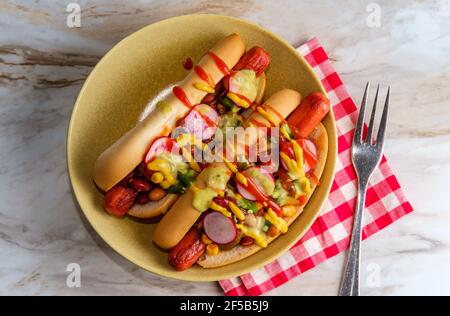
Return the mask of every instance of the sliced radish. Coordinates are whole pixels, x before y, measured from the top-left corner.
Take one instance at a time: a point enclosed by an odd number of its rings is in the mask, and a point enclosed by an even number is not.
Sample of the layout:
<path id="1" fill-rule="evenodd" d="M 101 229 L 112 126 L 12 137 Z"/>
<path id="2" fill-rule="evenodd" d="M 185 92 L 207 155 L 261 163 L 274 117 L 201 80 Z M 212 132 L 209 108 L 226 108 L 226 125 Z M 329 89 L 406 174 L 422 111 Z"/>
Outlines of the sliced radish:
<path id="1" fill-rule="evenodd" d="M 252 167 L 247 169 L 242 172 L 246 177 L 248 177 L 253 181 L 260 191 L 270 196 L 272 193 L 275 186 L 275 180 L 271 173 L 270 173 L 263 167 Z M 237 188 L 240 194 L 245 198 L 252 201 L 256 201 L 257 199 L 252 193 L 247 190 L 245 186 L 240 183 L 237 183 Z M 271 189 L 269 191 L 265 190 L 262 181 L 261 177 L 265 177 L 266 181 L 270 181 L 270 185 Z M 254 174 L 257 173 L 257 176 Z"/>
<path id="2" fill-rule="evenodd" d="M 165 152 L 176 154 L 180 154 L 180 148 L 176 141 L 172 138 L 163 136 L 163 137 L 158 138 L 154 141 L 150 147 L 150 148 L 145 157 L 144 162 L 147 163 L 151 161 L 156 155 L 160 153 Z"/>
<path id="3" fill-rule="evenodd" d="M 208 105 L 204 104 L 199 104 L 192 109 L 184 119 L 183 127 L 187 130 L 188 133 L 192 133 L 196 136 L 202 139 L 208 139 L 212 137 L 217 129 L 217 125 L 219 121 L 220 117 L 214 109 Z"/>
<path id="4" fill-rule="evenodd" d="M 317 149 L 315 145 L 312 141 L 308 139 L 303 139 L 304 143 L 311 154 L 315 157 L 317 157 Z M 305 173 L 311 170 L 315 166 L 311 166 L 308 161 L 308 159 L 304 159 L 304 171 Z"/>
<path id="5" fill-rule="evenodd" d="M 317 157 L 317 150 L 315 145 L 311 140 L 307 139 L 302 139 L 302 140 L 305 144 L 307 148 L 311 153 L 315 157 Z M 286 154 L 292 159 L 295 159 L 295 155 L 292 146 L 292 144 L 288 144 L 290 145 L 282 150 Z M 310 166 L 308 162 L 304 156 L 303 163 L 303 168 L 305 173 L 311 170 L 314 166 Z M 280 162 L 283 168 L 287 171 L 288 171 L 287 165 L 285 164 L 284 160 L 280 158 Z"/>
<path id="6" fill-rule="evenodd" d="M 228 244 L 232 242 L 236 239 L 237 235 L 237 230 L 236 226 L 234 222 L 231 218 L 227 217 L 222 214 L 218 212 L 209 212 L 203 219 L 203 228 L 205 233 L 210 240 L 217 244 L 222 245 Z"/>

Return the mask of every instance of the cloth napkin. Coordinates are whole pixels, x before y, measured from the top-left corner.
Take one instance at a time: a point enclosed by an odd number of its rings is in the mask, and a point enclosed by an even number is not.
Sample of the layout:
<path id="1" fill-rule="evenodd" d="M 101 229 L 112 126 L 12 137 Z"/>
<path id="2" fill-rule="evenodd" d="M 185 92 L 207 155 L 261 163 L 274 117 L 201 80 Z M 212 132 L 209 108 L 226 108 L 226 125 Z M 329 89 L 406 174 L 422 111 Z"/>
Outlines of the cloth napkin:
<path id="1" fill-rule="evenodd" d="M 358 114 L 357 107 L 349 95 L 340 77 L 331 64 L 325 51 L 317 39 L 313 38 L 297 49 L 300 53 L 312 67 L 320 79 L 328 94 L 336 120 L 338 143 L 338 156 L 334 180 L 329 196 L 322 209 L 320 215 L 307 232 L 290 250 L 273 262 L 257 270 L 235 278 L 219 281 L 226 295 L 234 296 L 243 295 L 260 295 L 273 289 L 343 251 L 349 247 L 357 190 L 356 174 L 352 165 L 350 151 L 353 134 Z M 398 182 L 391 170 L 384 155 L 382 161 L 370 180 L 366 198 L 366 209 L 363 220 L 364 225 L 363 234 L 364 239 L 379 231 L 413 210 L 411 205 L 406 199 Z"/>

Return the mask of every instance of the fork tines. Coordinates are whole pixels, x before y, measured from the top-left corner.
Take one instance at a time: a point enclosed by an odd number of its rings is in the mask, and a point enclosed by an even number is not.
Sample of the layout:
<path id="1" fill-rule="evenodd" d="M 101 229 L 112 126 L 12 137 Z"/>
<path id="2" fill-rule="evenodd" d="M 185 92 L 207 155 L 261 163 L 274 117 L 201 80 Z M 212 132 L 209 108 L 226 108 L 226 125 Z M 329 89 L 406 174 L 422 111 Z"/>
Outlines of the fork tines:
<path id="1" fill-rule="evenodd" d="M 374 127 L 374 120 L 376 112 L 377 102 L 379 91 L 380 86 L 378 84 L 374 99 L 374 102 L 367 132 L 365 139 L 362 139 L 364 120 L 365 111 L 370 84 L 367 82 L 362 101 L 359 115 L 354 135 L 353 142 L 354 144 L 358 144 L 365 143 L 372 146 L 372 135 Z M 390 91 L 390 85 L 388 88 L 380 124 L 378 130 L 377 137 L 374 146 L 383 146 L 384 139 L 386 127 L 387 118 L 389 101 Z"/>

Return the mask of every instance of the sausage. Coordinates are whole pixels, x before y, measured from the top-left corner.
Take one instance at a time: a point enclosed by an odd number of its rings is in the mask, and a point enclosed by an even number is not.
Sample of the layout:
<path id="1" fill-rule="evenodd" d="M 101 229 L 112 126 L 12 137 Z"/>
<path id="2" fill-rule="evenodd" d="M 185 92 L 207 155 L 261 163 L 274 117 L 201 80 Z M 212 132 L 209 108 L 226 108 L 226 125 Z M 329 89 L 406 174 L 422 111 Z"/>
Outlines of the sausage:
<path id="1" fill-rule="evenodd" d="M 330 100 L 325 97 L 322 93 L 318 92 L 314 92 L 309 94 L 297 108 L 289 117 L 287 121 L 292 128 L 294 134 L 296 138 L 307 138 L 311 134 L 314 129 L 322 120 L 326 116 L 330 109 Z"/>
<path id="2" fill-rule="evenodd" d="M 185 270 L 189 268 L 199 259 L 201 255 L 205 252 L 206 246 L 202 241 L 200 232 L 196 228 L 191 228 L 188 232 L 183 238 L 170 252 L 168 257 L 168 261 L 170 265 L 174 267 L 176 271 L 181 271 Z"/>
<path id="3" fill-rule="evenodd" d="M 256 75 L 259 76 L 266 70 L 270 63 L 270 57 L 267 52 L 265 52 L 261 47 L 255 46 L 244 54 L 234 68 L 236 70 L 249 69 L 255 71 Z"/>
<path id="4" fill-rule="evenodd" d="M 107 191 L 104 197 L 103 206 L 106 211 L 110 214 L 115 216 L 120 217 L 124 216 L 130 209 L 133 205 L 136 198 L 138 194 L 138 192 L 132 188 L 125 187 L 121 185 L 118 185 Z"/>
<path id="5" fill-rule="evenodd" d="M 172 92 L 163 102 L 158 103 L 150 114 L 142 121 L 124 135 L 101 154 L 95 163 L 94 167 L 93 176 L 95 182 L 100 189 L 107 191 L 121 180 L 141 162 L 152 141 L 158 137 L 168 135 L 176 125 L 177 121 L 186 115 L 189 110 Z M 245 46 L 241 38 L 238 34 L 231 34 L 217 43 L 210 51 L 219 57 L 229 68 L 233 68 L 245 51 Z M 198 104 L 207 93 L 195 88 L 193 84 L 202 80 L 195 71 L 191 71 L 184 80 L 177 85 L 183 89 L 191 104 Z M 224 75 L 210 55 L 206 54 L 199 62 L 199 65 L 205 69 L 210 75 L 216 85 L 222 79 Z"/>

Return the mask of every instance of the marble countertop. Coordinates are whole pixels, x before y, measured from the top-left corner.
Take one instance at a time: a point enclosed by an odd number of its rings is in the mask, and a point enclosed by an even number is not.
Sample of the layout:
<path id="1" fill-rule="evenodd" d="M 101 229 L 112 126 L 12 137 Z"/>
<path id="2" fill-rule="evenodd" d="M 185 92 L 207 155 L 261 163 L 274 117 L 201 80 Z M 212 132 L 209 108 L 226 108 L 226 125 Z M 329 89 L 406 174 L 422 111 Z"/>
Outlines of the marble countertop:
<path id="1" fill-rule="evenodd" d="M 156 295 L 218 295 L 222 293 L 217 283 L 194 283 L 171 280 L 143 271 L 113 252 L 92 230 L 80 213 L 72 196 L 66 168 L 65 137 L 72 106 L 84 80 L 98 60 L 119 40 L 146 25 L 171 16 L 194 13 L 216 13 L 240 17 L 253 21 L 278 34 L 296 46 L 316 35 L 325 47 L 355 101 L 359 102 L 366 80 L 392 86 L 392 103 L 385 152 L 415 211 L 363 243 L 362 293 L 368 295 L 450 294 L 450 167 L 450 1 L 376 1 L 375 10 L 380 9 L 380 27 L 369 27 L 367 21 L 374 8 L 370 1 L 304 1 L 244 0 L 224 1 L 204 0 L 190 1 L 50 1 L 15 1 L 3 0 L 0 6 L 0 295 L 129 295 L 133 294 Z M 345 257 L 342 253 L 269 293 L 273 295 L 336 295 Z M 69 28 L 66 24 L 66 4 L 77 2 L 81 8 L 81 28 Z M 66 284 L 68 263 L 77 263 L 81 268 L 81 287 L 70 287 Z M 380 279 L 376 282 L 370 281 L 375 268 Z"/>

